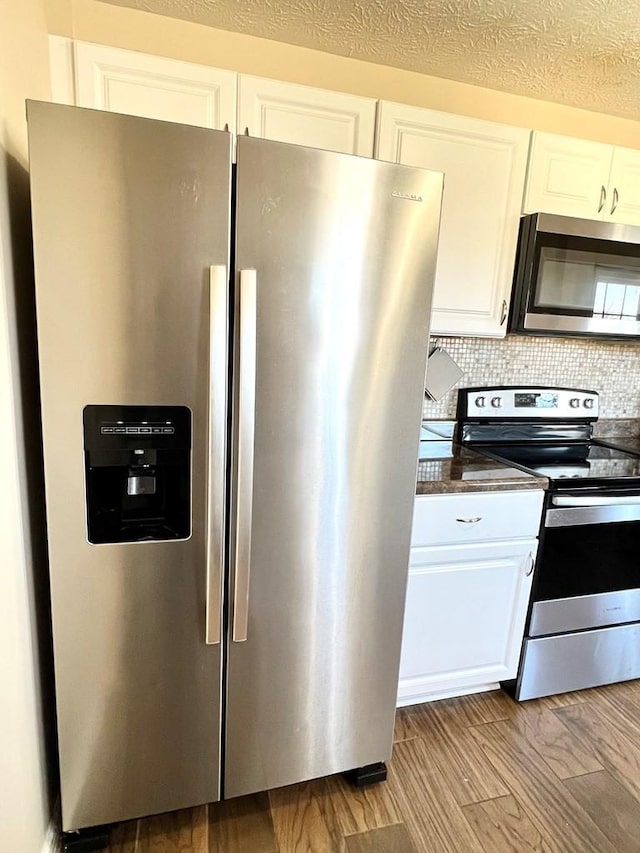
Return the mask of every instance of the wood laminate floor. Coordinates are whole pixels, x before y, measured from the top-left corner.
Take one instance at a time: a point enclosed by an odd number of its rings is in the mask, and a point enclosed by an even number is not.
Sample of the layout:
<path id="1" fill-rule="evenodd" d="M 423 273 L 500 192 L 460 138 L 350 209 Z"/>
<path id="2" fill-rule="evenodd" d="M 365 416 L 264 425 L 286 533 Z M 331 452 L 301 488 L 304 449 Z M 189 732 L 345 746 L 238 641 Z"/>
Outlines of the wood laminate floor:
<path id="1" fill-rule="evenodd" d="M 338 777 L 331 777 L 230 801 L 121 824 L 113 831 L 110 853 L 366 853 L 602 853 L 640 853 L 640 680 L 519 704 L 500 691 L 479 694 L 402 709 L 397 713 L 396 740 L 387 782 L 357 792 Z"/>

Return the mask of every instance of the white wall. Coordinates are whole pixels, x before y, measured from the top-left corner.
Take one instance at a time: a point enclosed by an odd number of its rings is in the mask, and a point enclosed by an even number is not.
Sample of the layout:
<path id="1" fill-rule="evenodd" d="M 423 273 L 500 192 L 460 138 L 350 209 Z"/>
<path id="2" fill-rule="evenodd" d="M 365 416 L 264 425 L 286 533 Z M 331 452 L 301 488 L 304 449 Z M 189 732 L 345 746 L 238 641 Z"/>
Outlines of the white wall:
<path id="1" fill-rule="evenodd" d="M 50 696 L 43 715 L 35 602 L 42 599 L 44 575 L 44 531 L 42 527 L 38 441 L 37 388 L 35 381 L 35 340 L 33 332 L 32 278 L 28 197 L 26 129 L 24 98 L 49 98 L 46 22 L 42 0 L 0 0 L 0 449 L 0 779 L 0 850 L 18 853 L 41 853 L 50 817 L 43 719 L 50 716 Z M 44 617 L 44 646 L 46 650 L 46 621 Z"/>

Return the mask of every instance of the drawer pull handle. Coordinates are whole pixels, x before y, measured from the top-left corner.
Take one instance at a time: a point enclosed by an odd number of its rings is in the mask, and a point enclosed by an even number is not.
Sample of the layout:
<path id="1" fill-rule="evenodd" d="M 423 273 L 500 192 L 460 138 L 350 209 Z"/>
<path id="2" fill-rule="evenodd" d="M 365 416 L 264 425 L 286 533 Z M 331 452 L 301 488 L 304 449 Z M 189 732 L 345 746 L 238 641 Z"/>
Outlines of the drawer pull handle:
<path id="1" fill-rule="evenodd" d="M 456 518 L 457 522 L 465 524 L 475 524 L 482 520 L 482 516 L 475 516 L 477 517 L 463 518 Z"/>

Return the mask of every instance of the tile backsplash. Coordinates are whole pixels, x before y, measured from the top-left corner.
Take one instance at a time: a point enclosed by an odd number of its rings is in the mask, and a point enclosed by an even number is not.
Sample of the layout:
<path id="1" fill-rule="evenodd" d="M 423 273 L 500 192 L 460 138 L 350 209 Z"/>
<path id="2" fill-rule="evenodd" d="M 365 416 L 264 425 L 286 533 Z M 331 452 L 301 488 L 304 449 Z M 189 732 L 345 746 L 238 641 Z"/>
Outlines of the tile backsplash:
<path id="1" fill-rule="evenodd" d="M 620 343 L 603 343 L 579 339 L 543 337 L 510 336 L 501 340 L 463 337 L 432 339 L 430 349 L 438 342 L 452 357 L 464 371 L 464 375 L 451 392 L 438 402 L 426 399 L 423 406 L 423 418 L 446 418 L 455 416 L 458 388 L 479 385 L 508 385 L 523 384 L 571 387 L 597 391 L 600 395 L 600 416 L 608 418 L 640 418 L 640 344 Z"/>

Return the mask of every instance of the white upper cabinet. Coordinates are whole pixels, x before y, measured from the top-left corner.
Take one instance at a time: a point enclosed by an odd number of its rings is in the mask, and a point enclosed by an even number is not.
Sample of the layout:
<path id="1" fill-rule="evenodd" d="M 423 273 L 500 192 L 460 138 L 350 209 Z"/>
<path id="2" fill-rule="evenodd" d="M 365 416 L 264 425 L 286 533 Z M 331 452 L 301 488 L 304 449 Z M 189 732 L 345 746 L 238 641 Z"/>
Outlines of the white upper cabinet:
<path id="1" fill-rule="evenodd" d="M 612 146 L 552 134 L 533 132 L 532 137 L 524 205 L 524 213 L 543 212 L 587 218 L 600 218 L 604 210 L 611 166 Z"/>
<path id="2" fill-rule="evenodd" d="M 207 127 L 235 132 L 238 119 L 238 132 L 269 139 L 371 157 L 374 144 L 376 100 L 258 77 L 121 49 L 52 36 L 50 40 L 51 75 L 53 99 L 58 102 Z"/>
<path id="3" fill-rule="evenodd" d="M 74 50 L 74 42 L 68 38 L 55 35 L 50 35 L 48 39 L 49 47 L 49 57 L 51 92 L 51 100 L 56 103 L 75 105 Z"/>
<path id="4" fill-rule="evenodd" d="M 237 74 L 231 71 L 89 43 L 77 42 L 73 45 L 75 72 L 75 104 L 80 106 L 217 129 L 235 131 Z"/>
<path id="5" fill-rule="evenodd" d="M 640 225 L 640 150 L 617 147 L 614 147 L 609 182 L 610 193 L 605 211 L 605 218 L 613 222 L 627 224 Z"/>
<path id="6" fill-rule="evenodd" d="M 251 136 L 369 157 L 373 154 L 376 100 L 258 77 L 239 75 L 238 123 L 238 133 L 244 133 L 246 129 Z"/>
<path id="7" fill-rule="evenodd" d="M 640 224 L 640 151 L 552 134 L 533 132 L 524 202 L 524 213 L 540 212 L 631 224 Z"/>
<path id="8" fill-rule="evenodd" d="M 489 336 L 502 337 L 506 334 L 506 318 L 510 294 L 530 132 L 524 129 L 388 102 L 380 102 L 376 158 L 444 172 L 444 192 L 432 318 L 432 334 Z"/>

